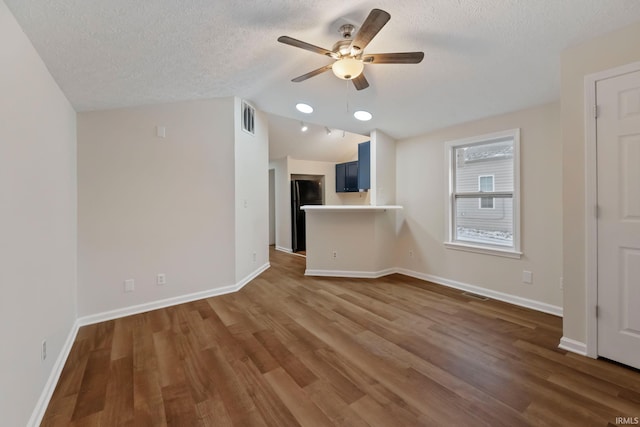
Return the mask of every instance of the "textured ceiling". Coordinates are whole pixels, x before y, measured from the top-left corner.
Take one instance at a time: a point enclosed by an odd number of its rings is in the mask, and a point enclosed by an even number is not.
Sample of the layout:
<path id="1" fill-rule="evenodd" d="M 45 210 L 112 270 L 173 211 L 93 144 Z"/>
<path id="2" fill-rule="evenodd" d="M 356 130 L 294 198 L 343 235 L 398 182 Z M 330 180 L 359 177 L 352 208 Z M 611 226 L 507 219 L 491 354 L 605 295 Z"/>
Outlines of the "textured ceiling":
<path id="1" fill-rule="evenodd" d="M 305 123 L 309 127 L 305 133 L 301 131 L 301 121 L 280 116 L 269 114 L 269 156 L 270 160 L 282 158 L 288 156 L 296 159 L 322 161 L 338 163 L 354 159 L 357 155 L 357 144 L 369 140 L 369 137 L 323 126 Z M 331 132 L 327 133 L 328 128 Z"/>
<path id="2" fill-rule="evenodd" d="M 270 113 L 365 134 L 376 127 L 398 139 L 454 124 L 559 99 L 560 52 L 566 47 L 640 20 L 640 0 L 460 0 L 352 1 L 246 0 L 241 2 L 201 0 L 4 0 L 36 47 L 51 72 L 76 109 L 81 111 L 235 95 L 251 100 L 259 108 Z M 340 37 L 337 29 L 341 22 L 361 23 L 373 7 L 389 11 L 392 19 L 369 45 L 367 53 L 424 50 L 426 59 L 419 65 L 366 65 L 365 72 L 372 87 L 359 92 L 328 72 L 301 83 L 292 83 L 290 79 L 328 63 L 328 58 L 278 43 L 277 38 L 284 34 L 329 49 Z M 373 121 L 359 123 L 350 114 L 360 107 L 374 113 Z M 316 107 L 311 117 L 298 113 L 293 106 L 301 100 Z"/>

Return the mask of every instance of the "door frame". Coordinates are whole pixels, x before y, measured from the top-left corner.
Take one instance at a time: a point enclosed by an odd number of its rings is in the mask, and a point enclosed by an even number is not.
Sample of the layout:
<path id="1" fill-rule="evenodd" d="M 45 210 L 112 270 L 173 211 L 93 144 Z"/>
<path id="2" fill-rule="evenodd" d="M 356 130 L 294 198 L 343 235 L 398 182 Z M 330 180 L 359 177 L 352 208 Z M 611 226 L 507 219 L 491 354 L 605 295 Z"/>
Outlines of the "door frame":
<path id="1" fill-rule="evenodd" d="M 598 358 L 598 322 L 596 312 L 598 300 L 598 269 L 597 208 L 598 204 L 597 191 L 597 144 L 596 97 L 596 85 L 598 81 L 616 77 L 634 72 L 640 71 L 640 61 L 584 76 L 584 106 L 585 128 L 585 228 L 585 249 L 586 263 L 585 267 L 586 293 L 586 355 L 592 358 Z"/>

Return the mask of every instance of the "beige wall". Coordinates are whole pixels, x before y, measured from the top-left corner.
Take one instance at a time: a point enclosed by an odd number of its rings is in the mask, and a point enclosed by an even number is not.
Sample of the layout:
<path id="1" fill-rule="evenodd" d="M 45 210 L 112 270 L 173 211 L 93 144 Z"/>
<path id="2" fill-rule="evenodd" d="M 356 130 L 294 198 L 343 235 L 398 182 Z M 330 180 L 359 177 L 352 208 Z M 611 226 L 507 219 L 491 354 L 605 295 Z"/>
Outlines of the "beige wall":
<path id="1" fill-rule="evenodd" d="M 317 175 L 325 177 L 325 205 L 367 205 L 371 202 L 369 192 L 347 193 L 336 193 L 335 188 L 335 163 L 329 162 L 300 160 L 287 157 L 270 162 L 269 167 L 275 171 L 276 217 L 276 248 L 283 250 L 291 251 L 292 247 L 291 234 L 291 214 L 290 187 L 291 175 Z M 353 159 L 358 159 L 356 153 Z"/>
<path id="2" fill-rule="evenodd" d="M 313 275 L 345 276 L 362 277 L 375 277 L 389 273 L 394 266 L 392 254 L 396 235 L 394 227 L 395 211 L 324 211 L 312 210 L 306 212 L 307 230 L 307 273 Z"/>
<path id="3" fill-rule="evenodd" d="M 320 175 L 325 176 L 325 205 L 359 205 L 368 204 L 368 192 L 356 193 L 339 193 L 335 191 L 335 167 L 336 163 L 329 162 L 311 161 L 295 159 L 288 157 L 288 169 L 289 175 Z"/>
<path id="4" fill-rule="evenodd" d="M 274 170 L 275 178 L 275 247 L 280 250 L 291 251 L 291 219 L 289 193 L 288 185 L 289 179 L 287 162 L 287 158 L 284 158 L 269 162 L 269 168 Z"/>
<path id="5" fill-rule="evenodd" d="M 276 241 L 276 198 L 275 194 L 276 190 L 275 179 L 275 168 L 270 167 L 269 170 L 269 245 L 275 245 Z"/>
<path id="6" fill-rule="evenodd" d="M 560 282 L 562 274 L 562 201 L 561 186 L 562 174 L 560 116 L 560 105 L 555 103 L 460 125 L 417 137 L 397 142 L 397 198 L 396 202 L 405 208 L 397 214 L 401 219 L 396 254 L 396 265 L 407 270 L 472 285 L 558 307 L 562 305 Z M 521 224 L 523 258 L 519 260 L 447 249 L 442 245 L 445 239 L 446 185 L 445 142 L 504 130 L 521 128 Z M 533 284 L 522 284 L 522 270 L 533 271 Z"/>
<path id="7" fill-rule="evenodd" d="M 584 343 L 586 339 L 586 328 L 585 237 L 585 148 L 584 121 L 584 76 L 640 60 L 640 22 L 633 25 L 564 51 L 561 60 L 561 89 L 563 149 L 563 235 L 564 247 L 563 251 L 564 289 L 564 314 L 563 333 L 565 337 Z"/>
<path id="8" fill-rule="evenodd" d="M 27 424 L 55 366 L 76 320 L 76 114 L 3 1 L 0 0 L 0 144 L 0 257 L 1 261 L 0 278 L 2 293 L 0 300 L 0 424 L 7 426 L 23 426 Z M 48 356 L 44 362 L 40 358 L 41 341 L 46 339 Z"/>
<path id="9" fill-rule="evenodd" d="M 186 102 L 145 107 L 81 113 L 78 120 L 79 287 L 78 291 L 79 315 L 85 316 L 235 284 L 235 244 L 234 97 L 214 100 Z M 135 291 L 127 294 L 123 289 L 123 280 L 135 279 Z M 162 286 L 155 285 L 158 272 L 166 274 L 167 284 Z M 165 126 L 166 138 L 156 137 L 156 126 Z M 266 210 L 267 170 L 264 164 L 264 189 Z"/>
<path id="10" fill-rule="evenodd" d="M 371 205 L 391 205 L 395 204 L 396 194 L 396 142 L 386 134 L 379 130 L 374 130 L 371 134 Z"/>

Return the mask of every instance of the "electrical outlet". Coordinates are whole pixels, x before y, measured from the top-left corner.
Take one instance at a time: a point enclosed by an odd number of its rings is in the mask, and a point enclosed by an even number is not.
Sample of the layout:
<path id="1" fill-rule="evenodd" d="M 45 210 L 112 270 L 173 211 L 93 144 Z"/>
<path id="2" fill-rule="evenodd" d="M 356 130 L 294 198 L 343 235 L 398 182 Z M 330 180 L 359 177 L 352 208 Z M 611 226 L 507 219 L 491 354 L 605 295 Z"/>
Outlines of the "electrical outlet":
<path id="1" fill-rule="evenodd" d="M 252 255 L 253 260 L 254 264 L 257 260 L 257 255 L 254 251 Z"/>
<path id="2" fill-rule="evenodd" d="M 410 258 L 414 258 L 414 254 L 413 250 L 409 250 L 409 256 Z"/>
<path id="3" fill-rule="evenodd" d="M 333 258 L 336 259 L 337 257 L 337 251 L 333 251 Z"/>
<path id="4" fill-rule="evenodd" d="M 529 271 L 524 270 L 522 274 L 522 281 L 527 284 L 531 284 L 533 280 L 532 273 L 533 272 Z"/>
<path id="5" fill-rule="evenodd" d="M 46 339 L 42 341 L 41 346 L 41 360 L 44 361 L 46 360 L 47 356 L 47 343 Z"/>
<path id="6" fill-rule="evenodd" d="M 157 275 L 156 280 L 157 285 L 166 285 L 166 275 L 163 273 L 161 273 Z"/>
<path id="7" fill-rule="evenodd" d="M 126 279 L 124 282 L 124 292 L 128 293 L 129 292 L 133 292 L 135 288 L 135 283 L 134 279 Z"/>

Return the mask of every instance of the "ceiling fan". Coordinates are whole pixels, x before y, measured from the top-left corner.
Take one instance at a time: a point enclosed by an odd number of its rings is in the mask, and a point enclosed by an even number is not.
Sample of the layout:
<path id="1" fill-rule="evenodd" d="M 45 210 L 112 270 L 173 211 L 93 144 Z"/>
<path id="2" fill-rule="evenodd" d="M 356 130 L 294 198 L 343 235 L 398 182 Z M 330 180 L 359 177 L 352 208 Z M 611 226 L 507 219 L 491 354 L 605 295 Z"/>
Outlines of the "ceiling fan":
<path id="1" fill-rule="evenodd" d="M 370 13 L 353 39 L 352 38 L 355 27 L 350 24 L 342 25 L 339 30 L 344 38 L 333 45 L 332 51 L 286 36 L 278 37 L 279 42 L 334 58 L 334 62 L 292 79 L 293 82 L 300 82 L 320 74 L 331 69 L 336 76 L 344 80 L 352 80 L 357 90 L 368 88 L 369 84 L 363 73 L 365 64 L 416 64 L 421 62 L 424 57 L 424 52 L 383 53 L 377 54 L 365 54 L 364 50 L 370 42 L 390 19 L 390 14 L 380 9 L 373 9 Z"/>

